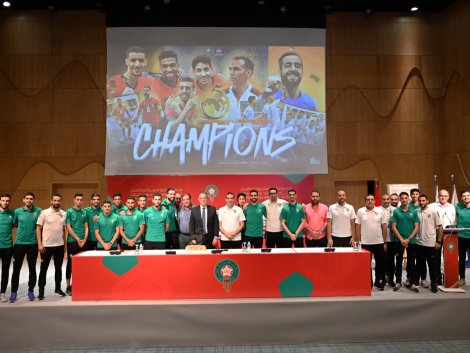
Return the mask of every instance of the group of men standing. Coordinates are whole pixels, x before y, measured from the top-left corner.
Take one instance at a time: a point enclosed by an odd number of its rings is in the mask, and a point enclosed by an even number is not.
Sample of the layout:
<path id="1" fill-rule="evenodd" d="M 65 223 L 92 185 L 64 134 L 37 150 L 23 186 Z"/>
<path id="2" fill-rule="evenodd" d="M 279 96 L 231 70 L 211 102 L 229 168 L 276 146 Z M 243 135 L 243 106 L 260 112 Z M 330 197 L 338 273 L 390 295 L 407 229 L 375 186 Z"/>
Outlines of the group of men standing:
<path id="1" fill-rule="evenodd" d="M 414 189 L 407 193 L 381 195 L 382 205 L 376 208 L 374 195 L 366 195 L 365 205 L 356 212 L 353 206 L 346 202 L 346 194 L 344 190 L 337 191 L 337 202 L 329 206 L 321 203 L 320 191 L 311 191 L 311 202 L 305 205 L 298 203 L 296 189 L 288 190 L 288 201 L 280 199 L 276 187 L 268 189 L 269 198 L 262 203 L 258 202 L 258 191 L 254 189 L 249 191 L 249 203 L 243 193 L 236 195 L 239 204 L 235 206 L 235 193 L 229 192 L 225 196 L 226 205 L 218 209 L 208 203 L 208 196 L 204 191 L 198 195 L 199 206 L 193 206 L 190 193 L 180 195 L 172 188 L 167 189 L 165 200 L 159 192 L 152 196 L 152 206 L 147 207 L 147 195 L 129 196 L 124 205 L 121 193 L 113 194 L 113 201 L 101 202 L 99 194 L 92 194 L 89 207 L 83 208 L 84 194 L 75 193 L 72 207 L 65 211 L 60 208 L 62 197 L 58 194 L 52 194 L 49 208 L 43 210 L 34 205 L 35 195 L 30 192 L 24 195 L 23 206 L 13 211 L 9 208 L 11 196 L 7 194 L 0 195 L 0 255 L 2 262 L 0 301 L 16 302 L 22 263 L 26 255 L 29 269 L 28 300 L 35 301 L 36 263 L 39 252 L 41 259 L 38 299 L 42 301 L 45 297 L 46 276 L 50 261 L 54 258 L 55 272 L 55 294 L 61 296 L 72 295 L 72 256 L 86 250 L 132 249 L 141 245 L 146 249 L 183 249 L 189 244 L 199 243 L 209 248 L 240 248 L 243 242 L 250 242 L 254 248 L 262 248 L 264 238 L 266 247 L 349 247 L 360 241 L 363 248 L 369 251 L 375 260 L 375 280 L 370 284 L 382 291 L 387 284 L 397 291 L 402 287 L 402 267 L 405 250 L 407 255 L 405 287 L 417 293 L 420 285 L 437 293 L 437 285 L 442 283 L 441 266 L 441 251 L 444 227 L 470 228 L 470 191 L 464 190 L 461 194 L 461 202 L 455 207 L 449 203 L 449 192 L 440 189 L 438 202 L 430 204 L 427 196 Z M 470 245 L 470 231 L 459 232 L 459 286 L 465 285 L 465 257 Z M 61 290 L 63 260 L 66 249 L 67 255 L 66 278 L 66 293 Z M 6 297 L 10 264 L 14 258 L 10 298 Z M 16 241 L 13 246 L 12 227 L 17 227 Z M 426 280 L 429 269 L 430 285 Z"/>

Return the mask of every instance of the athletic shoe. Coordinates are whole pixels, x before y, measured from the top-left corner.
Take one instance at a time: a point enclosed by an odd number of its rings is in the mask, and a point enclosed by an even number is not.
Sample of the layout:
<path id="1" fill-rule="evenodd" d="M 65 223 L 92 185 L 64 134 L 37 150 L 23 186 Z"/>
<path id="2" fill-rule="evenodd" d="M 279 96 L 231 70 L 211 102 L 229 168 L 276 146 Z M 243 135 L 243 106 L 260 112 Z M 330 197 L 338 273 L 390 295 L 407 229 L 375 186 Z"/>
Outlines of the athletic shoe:
<path id="1" fill-rule="evenodd" d="M 33 291 L 28 291 L 28 299 L 29 301 L 33 301 L 35 300 L 35 296 Z"/>
<path id="2" fill-rule="evenodd" d="M 45 296 L 44 293 L 44 289 L 42 288 L 39 289 L 38 300 L 44 300 Z"/>
<path id="3" fill-rule="evenodd" d="M 70 295 L 72 295 L 72 288 L 71 286 L 67 286 L 66 291 L 66 295 L 72 296 Z"/>
<path id="4" fill-rule="evenodd" d="M 418 286 L 413 284 L 412 286 L 411 284 L 411 288 L 409 288 L 410 290 L 416 293 L 419 293 L 419 288 Z"/>
<path id="5" fill-rule="evenodd" d="M 393 286 L 393 291 L 399 291 L 397 290 L 401 289 L 402 285 L 400 283 L 396 283 L 394 287 Z"/>
<path id="6" fill-rule="evenodd" d="M 403 286 L 406 286 L 404 287 L 409 288 L 411 285 L 410 279 L 406 279 L 406 280 L 407 281 L 403 282 Z"/>
<path id="7" fill-rule="evenodd" d="M 56 296 L 65 297 L 66 295 L 60 288 L 55 290 L 55 294 Z"/>
<path id="8" fill-rule="evenodd" d="M 421 280 L 421 287 L 424 288 L 429 288 L 430 286 L 429 282 L 425 280 Z"/>
<path id="9" fill-rule="evenodd" d="M 460 286 L 464 286 L 466 285 L 465 278 L 460 278 L 458 282 L 459 287 Z"/>
<path id="10" fill-rule="evenodd" d="M 431 289 L 430 289 L 432 293 L 437 293 L 438 291 L 438 290 L 437 286 L 431 286 Z"/>
<path id="11" fill-rule="evenodd" d="M 8 300 L 5 294 L 6 293 L 0 293 L 0 301 L 3 302 L 7 302 Z"/>
<path id="12" fill-rule="evenodd" d="M 16 292 L 12 292 L 10 297 L 9 300 L 10 303 L 14 303 L 17 299 L 17 294 Z"/>

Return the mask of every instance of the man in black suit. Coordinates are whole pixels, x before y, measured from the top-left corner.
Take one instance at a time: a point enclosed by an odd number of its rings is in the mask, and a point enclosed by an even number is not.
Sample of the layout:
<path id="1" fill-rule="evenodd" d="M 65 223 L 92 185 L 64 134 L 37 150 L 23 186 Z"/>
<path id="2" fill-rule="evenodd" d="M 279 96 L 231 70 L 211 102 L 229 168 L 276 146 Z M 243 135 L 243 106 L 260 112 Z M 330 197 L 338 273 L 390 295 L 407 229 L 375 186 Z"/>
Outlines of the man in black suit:
<path id="1" fill-rule="evenodd" d="M 203 234 L 203 243 L 208 249 L 216 246 L 218 238 L 219 232 L 219 222 L 215 207 L 207 204 L 207 194 L 204 192 L 199 194 L 198 200 L 199 202 L 199 206 L 194 206 L 191 210 L 189 228 L 191 236 L 198 234 Z M 205 217 L 205 221 L 204 223 L 203 217 Z"/>

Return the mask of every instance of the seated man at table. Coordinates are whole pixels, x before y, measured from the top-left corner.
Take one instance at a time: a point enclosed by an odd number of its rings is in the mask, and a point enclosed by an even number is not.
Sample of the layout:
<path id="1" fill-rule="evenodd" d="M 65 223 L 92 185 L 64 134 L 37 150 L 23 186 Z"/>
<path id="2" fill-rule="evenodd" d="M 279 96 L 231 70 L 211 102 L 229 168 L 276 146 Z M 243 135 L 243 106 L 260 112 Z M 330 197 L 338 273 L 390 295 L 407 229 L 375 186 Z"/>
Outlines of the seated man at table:
<path id="1" fill-rule="evenodd" d="M 117 245 L 116 241 L 119 235 L 119 231 L 121 223 L 118 215 L 112 212 L 112 207 L 110 201 L 104 201 L 102 207 L 103 213 L 100 215 L 99 220 L 94 223 L 95 235 L 98 241 L 97 250 L 113 250 L 117 249 Z"/>

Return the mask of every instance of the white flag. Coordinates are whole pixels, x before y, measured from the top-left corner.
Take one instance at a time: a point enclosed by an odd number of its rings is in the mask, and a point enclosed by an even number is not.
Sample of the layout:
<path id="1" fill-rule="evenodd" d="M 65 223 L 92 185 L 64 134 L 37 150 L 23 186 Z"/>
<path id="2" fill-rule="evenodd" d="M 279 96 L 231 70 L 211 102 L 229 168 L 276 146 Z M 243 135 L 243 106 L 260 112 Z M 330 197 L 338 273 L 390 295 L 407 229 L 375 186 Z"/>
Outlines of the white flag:
<path id="1" fill-rule="evenodd" d="M 459 202 L 456 189 L 455 182 L 453 182 L 452 189 L 453 187 L 452 196 L 451 202 L 454 206 Z"/>

